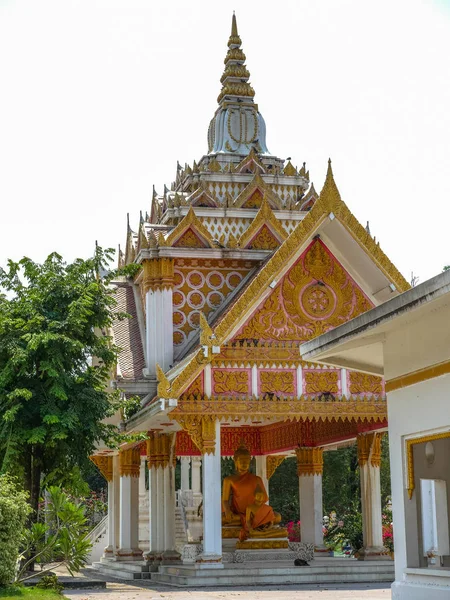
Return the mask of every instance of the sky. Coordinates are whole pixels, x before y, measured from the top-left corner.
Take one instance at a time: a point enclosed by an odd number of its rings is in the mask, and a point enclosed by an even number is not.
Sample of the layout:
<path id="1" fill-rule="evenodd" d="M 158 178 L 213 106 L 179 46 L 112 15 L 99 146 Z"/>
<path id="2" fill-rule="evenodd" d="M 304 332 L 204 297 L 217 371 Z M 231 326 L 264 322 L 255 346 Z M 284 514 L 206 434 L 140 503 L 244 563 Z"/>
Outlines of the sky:
<path id="1" fill-rule="evenodd" d="M 450 0 L 286 0 L 276 3 L 263 0 L 218 1 L 194 0 L 0 0 L 0 266 L 26 255 L 39 262 L 55 250 L 69 261 L 92 254 L 95 241 L 106 248 L 125 243 L 127 212 L 136 230 L 140 211 L 149 211 L 153 184 L 159 193 L 175 178 L 177 161 L 191 164 L 207 152 L 207 128 L 216 108 L 233 9 L 235 10 L 255 96 L 267 127 L 267 144 L 270 152 L 299 166 L 305 161 L 317 191 L 323 186 L 329 156 L 342 198 L 362 224 L 370 223 L 370 229 L 385 252 L 409 281 L 412 273 L 422 282 L 440 272 L 450 261 L 449 231 L 450 199 Z"/>

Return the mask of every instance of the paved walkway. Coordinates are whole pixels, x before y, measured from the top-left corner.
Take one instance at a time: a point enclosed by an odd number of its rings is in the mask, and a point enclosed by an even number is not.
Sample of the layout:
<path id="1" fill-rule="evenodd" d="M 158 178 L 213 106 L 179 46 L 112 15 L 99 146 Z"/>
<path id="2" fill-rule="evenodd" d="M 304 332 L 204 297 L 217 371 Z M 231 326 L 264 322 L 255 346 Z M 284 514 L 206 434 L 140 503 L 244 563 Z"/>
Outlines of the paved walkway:
<path id="1" fill-rule="evenodd" d="M 223 600 L 335 600 L 391 600 L 390 584 L 362 584 L 302 586 L 297 585 L 236 588 L 221 588 L 209 589 L 205 588 L 193 589 L 179 589 L 160 585 L 156 586 L 148 582 L 140 582 L 133 585 L 122 583 L 108 583 L 106 590 L 70 590 L 64 591 L 64 595 L 71 600 Z"/>

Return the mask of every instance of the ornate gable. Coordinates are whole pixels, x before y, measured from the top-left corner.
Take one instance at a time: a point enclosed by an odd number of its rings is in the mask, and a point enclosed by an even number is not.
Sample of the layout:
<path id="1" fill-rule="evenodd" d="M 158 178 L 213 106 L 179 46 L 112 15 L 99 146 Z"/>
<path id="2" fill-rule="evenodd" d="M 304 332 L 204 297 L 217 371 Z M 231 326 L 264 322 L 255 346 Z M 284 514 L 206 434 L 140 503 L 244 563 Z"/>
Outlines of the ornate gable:
<path id="1" fill-rule="evenodd" d="M 268 202 L 264 199 L 260 209 L 255 218 L 249 227 L 242 235 L 238 243 L 239 247 L 243 248 L 266 249 L 272 250 L 278 248 L 287 236 L 285 231 L 274 214 Z"/>
<path id="2" fill-rule="evenodd" d="M 257 174 L 266 173 L 266 170 L 264 166 L 255 151 L 253 147 L 252 147 L 249 154 L 235 167 L 234 172 L 239 173 L 253 173 Z"/>
<path id="3" fill-rule="evenodd" d="M 272 208 L 278 210 L 282 210 L 282 204 L 280 199 L 270 188 L 264 181 L 260 175 L 256 174 L 252 180 L 237 197 L 234 203 L 234 208 L 258 208 L 262 205 L 263 199 L 267 200 Z"/>
<path id="4" fill-rule="evenodd" d="M 203 186 L 195 191 L 188 199 L 191 206 L 204 207 L 212 207 L 214 208 L 218 206 L 217 202 L 215 200 L 206 190 Z"/>
<path id="5" fill-rule="evenodd" d="M 165 241 L 164 245 L 176 247 L 214 247 L 212 239 L 208 231 L 196 216 L 192 207 L 190 207 L 188 213 L 174 229 Z"/>
<path id="6" fill-rule="evenodd" d="M 345 322 L 372 308 L 372 304 L 336 259 L 326 247 L 320 239 L 313 241 L 303 254 L 280 281 L 263 303 L 237 333 L 234 338 L 238 340 L 249 339 L 283 342 L 289 341 L 300 342 L 308 340 Z"/>

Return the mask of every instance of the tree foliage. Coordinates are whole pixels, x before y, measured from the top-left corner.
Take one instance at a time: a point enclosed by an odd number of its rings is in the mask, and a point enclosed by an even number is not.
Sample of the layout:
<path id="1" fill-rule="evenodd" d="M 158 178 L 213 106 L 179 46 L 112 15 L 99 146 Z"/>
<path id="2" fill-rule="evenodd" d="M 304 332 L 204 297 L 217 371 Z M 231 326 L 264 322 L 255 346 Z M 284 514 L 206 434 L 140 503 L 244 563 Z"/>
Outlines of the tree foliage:
<path id="1" fill-rule="evenodd" d="M 105 273 L 113 252 L 96 247 L 95 255 L 88 260 L 77 259 L 71 264 L 65 263 L 60 255 L 53 253 L 41 265 L 26 257 L 18 262 L 9 261 L 6 269 L 0 269 L 0 462 L 3 470 L 14 469 L 23 475 L 33 508 L 37 508 L 42 473 L 51 481 L 52 477 L 62 482 L 74 465 L 82 464 L 93 450 L 96 442 L 101 439 L 111 443 L 116 430 L 113 426 L 103 424 L 102 420 L 114 413 L 113 394 L 107 394 L 106 384 L 116 360 L 117 351 L 108 334 L 114 316 L 124 319 L 126 315 L 114 314 L 116 304 L 110 283 L 113 273 L 100 278 L 99 273 Z"/>
<path id="2" fill-rule="evenodd" d="M 23 540 L 23 533 L 27 517 L 31 509 L 29 505 L 26 493 L 19 489 L 16 482 L 9 475 L 0 475 L 0 587 L 6 585 L 14 580 L 16 566 L 19 554 L 19 548 Z"/>

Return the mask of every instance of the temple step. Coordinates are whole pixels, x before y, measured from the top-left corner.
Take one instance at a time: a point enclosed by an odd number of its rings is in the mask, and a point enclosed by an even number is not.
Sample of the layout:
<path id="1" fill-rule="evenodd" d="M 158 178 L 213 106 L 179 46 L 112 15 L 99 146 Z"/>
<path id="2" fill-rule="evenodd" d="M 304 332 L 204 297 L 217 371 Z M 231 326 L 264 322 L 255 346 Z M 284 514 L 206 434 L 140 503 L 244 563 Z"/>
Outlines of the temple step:
<path id="1" fill-rule="evenodd" d="M 223 569 L 199 569 L 192 566 L 160 566 L 158 572 L 151 575 L 152 582 L 179 587 L 199 586 L 203 587 L 214 586 L 243 586 L 265 584 L 281 584 L 358 583 L 392 582 L 394 578 L 394 563 L 386 561 L 373 561 L 368 564 L 349 559 L 337 560 L 335 565 L 328 561 L 323 563 L 319 559 L 312 562 L 310 567 L 294 567 L 290 564 L 269 568 L 265 565 L 256 565 L 252 562 L 251 571 L 243 566 L 225 564 Z"/>
<path id="2" fill-rule="evenodd" d="M 100 562 L 94 562 L 91 568 L 107 577 L 123 580 L 129 580 L 150 579 L 149 565 L 143 561 L 132 561 L 128 562 L 116 561 L 102 558 Z"/>

